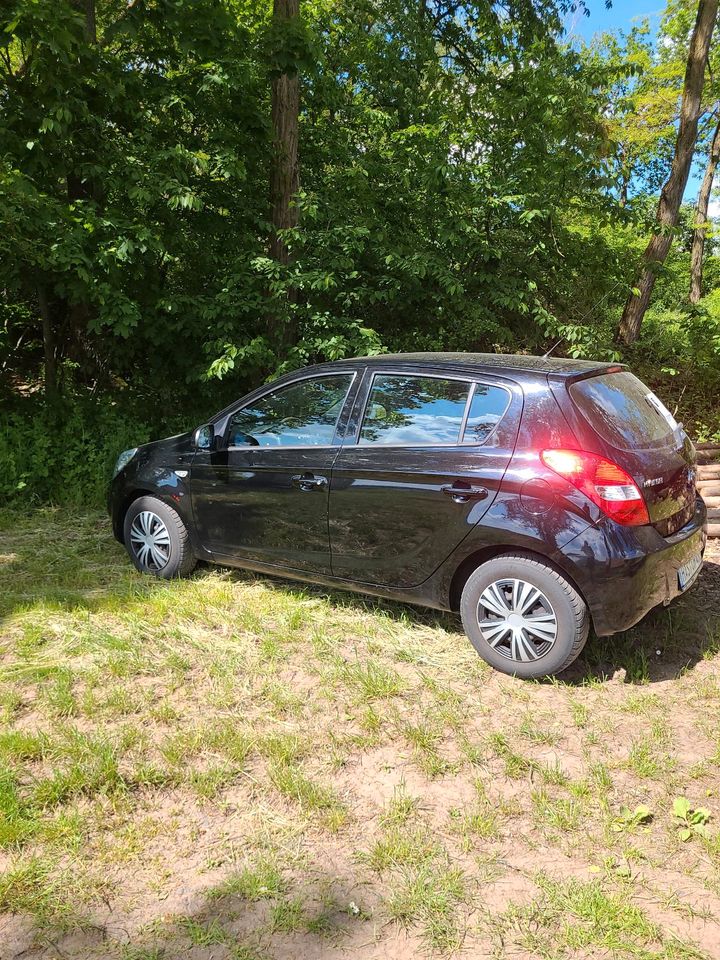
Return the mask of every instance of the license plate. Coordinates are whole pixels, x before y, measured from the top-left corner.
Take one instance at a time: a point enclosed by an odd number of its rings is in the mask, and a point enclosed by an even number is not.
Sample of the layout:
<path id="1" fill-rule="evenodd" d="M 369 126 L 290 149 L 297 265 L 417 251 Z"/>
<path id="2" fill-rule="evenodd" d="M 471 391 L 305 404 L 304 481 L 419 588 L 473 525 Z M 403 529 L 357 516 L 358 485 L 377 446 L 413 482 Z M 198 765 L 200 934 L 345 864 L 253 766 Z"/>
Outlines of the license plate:
<path id="1" fill-rule="evenodd" d="M 702 566 L 702 554 L 699 553 L 682 565 L 678 570 L 678 581 L 680 590 L 683 591 L 689 587 L 698 574 Z"/>

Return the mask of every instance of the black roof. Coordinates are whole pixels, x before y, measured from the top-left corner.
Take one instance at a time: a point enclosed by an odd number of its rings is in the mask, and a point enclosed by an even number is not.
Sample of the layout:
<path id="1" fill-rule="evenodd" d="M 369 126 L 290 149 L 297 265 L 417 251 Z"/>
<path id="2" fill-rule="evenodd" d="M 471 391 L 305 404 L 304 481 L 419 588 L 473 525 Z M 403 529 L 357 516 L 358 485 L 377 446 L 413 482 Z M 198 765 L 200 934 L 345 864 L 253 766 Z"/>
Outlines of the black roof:
<path id="1" fill-rule="evenodd" d="M 382 354 L 377 356 L 352 358 L 352 362 L 371 362 L 375 364 L 389 365 L 402 363 L 457 366 L 466 368 L 471 367 L 498 371 L 507 370 L 528 371 L 565 377 L 581 375 L 609 367 L 622 368 L 622 364 L 613 364 L 603 361 L 592 361 L 555 357 L 545 357 L 517 354 L 502 354 L 459 352 L 419 352 L 413 353 Z"/>
<path id="2" fill-rule="evenodd" d="M 581 378 L 603 370 L 613 370 L 625 369 L 625 365 L 598 361 L 575 360 L 568 358 L 542 357 L 519 354 L 496 354 L 465 352 L 417 352 L 413 353 L 401 353 L 356 357 L 324 362 L 287 372 L 275 381 L 265 383 L 246 396 L 252 396 L 263 391 L 272 385 L 284 383 L 301 375 L 305 376 L 329 372 L 343 367 L 380 366 L 397 367 L 401 365 L 443 368 L 454 367 L 472 375 L 483 371 L 501 376 L 504 371 L 521 372 L 531 376 L 567 379 L 576 377 Z M 216 422 L 235 408 L 237 400 L 216 415 L 211 422 Z"/>

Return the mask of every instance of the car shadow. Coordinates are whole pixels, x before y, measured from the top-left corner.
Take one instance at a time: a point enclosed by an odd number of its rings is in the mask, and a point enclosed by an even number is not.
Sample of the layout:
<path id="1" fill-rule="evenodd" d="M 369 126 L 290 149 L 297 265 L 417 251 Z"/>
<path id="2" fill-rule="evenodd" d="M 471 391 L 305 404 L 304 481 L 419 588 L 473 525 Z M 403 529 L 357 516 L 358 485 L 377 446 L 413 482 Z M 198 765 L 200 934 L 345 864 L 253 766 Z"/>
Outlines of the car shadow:
<path id="1" fill-rule="evenodd" d="M 621 634 L 600 638 L 592 634 L 583 654 L 561 677 L 563 683 L 582 684 L 614 678 L 627 683 L 652 683 L 675 679 L 694 668 L 698 663 L 720 653 L 720 553 L 707 557 L 697 581 L 686 593 L 666 607 L 659 607 L 648 613 L 633 629 Z"/>
<path id="2" fill-rule="evenodd" d="M 309 863 L 302 879 L 285 870 L 279 890 L 268 890 L 255 897 L 189 883 L 165 893 L 167 906 L 159 918 L 154 918 L 131 932 L 117 915 L 99 911 L 93 922 L 86 922 L 69 931 L 59 930 L 46 947 L 38 944 L 32 924 L 19 922 L 9 933 L 3 957 L 33 960 L 57 956 L 70 958 L 118 956 L 132 958 L 176 960 L 221 957 L 256 958 L 277 956 L 324 960 L 366 952 L 361 948 L 378 937 L 371 909 L 364 909 L 368 901 L 367 881 L 357 863 L 345 875 L 339 876 L 324 863 Z M 273 920 L 288 904 L 295 907 L 292 927 Z M 393 940 L 408 940 L 408 946 L 414 945 L 415 938 L 400 925 L 393 925 Z M 148 914 L 157 903 L 152 901 L 146 907 Z M 237 870 L 228 874 L 231 880 L 239 874 Z"/>
<path id="3" fill-rule="evenodd" d="M 17 611 L 47 605 L 59 610 L 84 610 L 91 614 L 129 604 L 140 604 L 169 583 L 137 574 L 128 561 L 122 547 L 113 540 L 106 518 L 88 517 L 76 536 L 75 548 L 68 557 L 67 532 L 54 523 L 53 514 L 45 512 L 42 538 L 39 533 L 20 541 L 13 534 L 0 537 L 0 580 L 6 589 L 0 589 L 0 626 Z M 667 607 L 652 611 L 631 631 L 602 639 L 591 634 L 582 656 L 554 682 L 576 685 L 619 678 L 627 683 L 653 683 L 675 678 L 704 659 L 720 652 L 720 544 L 711 543 L 701 575 L 688 593 Z M 371 613 L 380 613 L 403 624 L 440 629 L 457 636 L 457 643 L 468 644 L 457 615 L 408 604 L 247 571 L 224 568 L 229 579 L 236 582 L 261 582 L 269 588 L 289 594 L 327 598 L 336 606 Z M 201 563 L 193 577 L 200 579 L 215 567 Z"/>
<path id="4" fill-rule="evenodd" d="M 667 606 L 654 609 L 629 631 L 608 637 L 598 637 L 591 631 L 587 644 L 578 660 L 559 676 L 539 682 L 580 685 L 611 680 L 637 684 L 660 682 L 676 678 L 696 666 L 699 662 L 720 652 L 720 552 L 706 559 L 700 576 L 688 593 Z M 457 635 L 459 643 L 469 643 L 462 628 L 459 615 L 356 593 L 233 569 L 230 576 L 237 581 L 259 581 L 269 588 L 289 594 L 326 598 L 335 605 L 368 613 L 380 613 L 395 620 L 428 628 L 438 628 Z"/>

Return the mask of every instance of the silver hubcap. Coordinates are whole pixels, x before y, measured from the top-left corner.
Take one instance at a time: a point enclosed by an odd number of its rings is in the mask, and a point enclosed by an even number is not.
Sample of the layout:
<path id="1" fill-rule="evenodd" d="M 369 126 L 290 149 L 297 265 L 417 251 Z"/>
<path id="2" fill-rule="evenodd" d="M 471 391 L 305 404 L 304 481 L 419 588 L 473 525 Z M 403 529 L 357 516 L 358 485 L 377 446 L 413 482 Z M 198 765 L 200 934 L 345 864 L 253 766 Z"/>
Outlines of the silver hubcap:
<path id="1" fill-rule="evenodd" d="M 550 602 L 538 588 L 527 582 L 519 579 L 502 579 L 489 584 L 481 594 L 477 610 L 478 622 L 482 635 L 491 647 L 508 659 L 524 662 L 534 661 L 546 655 L 554 644 L 557 636 L 557 618 Z"/>
<path id="2" fill-rule="evenodd" d="M 132 522 L 130 530 L 130 538 L 133 551 L 140 565 L 148 570 L 159 571 L 167 564 L 170 554 L 170 536 L 166 526 L 159 516 L 150 511 L 142 511 Z"/>

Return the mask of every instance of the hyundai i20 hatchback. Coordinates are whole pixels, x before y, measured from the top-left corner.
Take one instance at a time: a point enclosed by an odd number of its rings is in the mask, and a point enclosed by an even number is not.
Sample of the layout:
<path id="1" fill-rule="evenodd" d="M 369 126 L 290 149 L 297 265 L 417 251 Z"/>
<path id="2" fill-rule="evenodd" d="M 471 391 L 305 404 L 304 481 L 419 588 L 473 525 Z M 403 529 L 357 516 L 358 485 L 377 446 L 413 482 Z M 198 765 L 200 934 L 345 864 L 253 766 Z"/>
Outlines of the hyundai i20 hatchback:
<path id="1" fill-rule="evenodd" d="M 191 432 L 121 453 L 108 497 L 114 532 L 139 570 L 164 578 L 188 575 L 199 559 L 460 612 L 464 628 L 477 653 L 498 670 L 528 679 L 559 673 L 580 655 L 591 624 L 599 636 L 627 630 L 657 604 L 666 604 L 689 588 L 700 571 L 706 536 L 706 509 L 695 488 L 695 453 L 692 443 L 658 398 L 623 365 L 521 356 L 427 353 L 361 358 L 312 366 L 263 385 Z"/>

